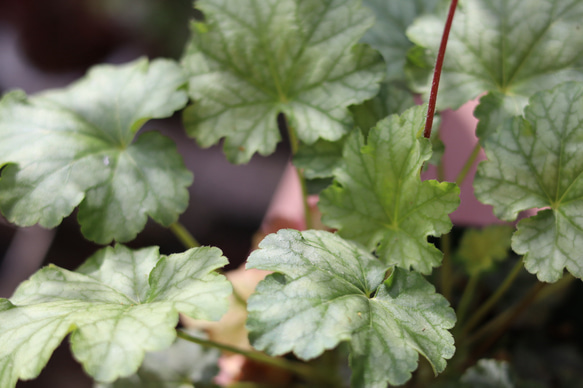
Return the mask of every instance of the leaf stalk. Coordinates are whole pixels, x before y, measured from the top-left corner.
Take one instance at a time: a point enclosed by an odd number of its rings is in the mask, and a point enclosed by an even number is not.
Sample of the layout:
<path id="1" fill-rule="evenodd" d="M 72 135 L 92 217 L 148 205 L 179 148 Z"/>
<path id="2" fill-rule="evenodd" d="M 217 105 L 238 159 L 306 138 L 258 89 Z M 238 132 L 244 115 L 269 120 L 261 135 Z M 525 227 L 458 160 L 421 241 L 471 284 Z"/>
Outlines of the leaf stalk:
<path id="1" fill-rule="evenodd" d="M 210 340 L 195 337 L 179 329 L 177 332 L 177 336 L 182 339 L 207 347 L 215 348 L 220 350 L 242 355 L 251 360 L 288 371 L 309 381 L 326 384 L 334 384 L 338 382 L 328 374 L 324 374 L 314 368 L 304 364 L 278 357 L 272 357 L 260 352 L 246 350 L 232 346 L 223 344 Z"/>
<path id="2" fill-rule="evenodd" d="M 547 296 L 561 291 L 567 288 L 575 279 L 572 275 L 567 274 L 557 282 L 553 284 L 549 284 L 537 282 L 523 298 L 522 300 L 515 305 L 510 307 L 483 326 L 471 336 L 467 339 L 466 343 L 471 344 L 475 342 L 485 335 L 498 327 L 502 327 L 506 322 L 510 320 L 511 314 L 517 310 L 517 306 L 525 305 L 525 300 L 534 303 Z M 532 299 L 530 295 L 534 293 L 534 299 Z M 517 319 L 516 315 L 513 319 Z"/>
<path id="3" fill-rule="evenodd" d="M 500 337 L 504 334 L 515 320 L 536 300 L 537 296 L 540 292 L 547 284 L 547 283 L 536 282 L 519 303 L 506 310 L 500 318 L 500 320 L 496 320 L 495 326 L 499 329 L 492 335 L 488 339 L 473 355 L 472 359 L 478 359 L 493 345 L 497 342 Z"/>
<path id="4" fill-rule="evenodd" d="M 311 209 L 308 200 L 308 193 L 306 181 L 305 176 L 302 169 L 294 166 L 298 177 L 301 188 L 302 194 L 302 200 L 304 209 L 304 213 L 305 229 L 313 229 L 313 217 Z M 299 140 L 296 133 L 295 129 L 288 124 L 287 118 L 284 113 L 283 116 L 285 125 L 289 138 L 292 155 L 292 159 L 296 155 L 299 149 Z"/>
<path id="5" fill-rule="evenodd" d="M 479 141 L 475 146 L 456 178 L 455 182 L 459 187 L 463 183 L 469 173 L 470 170 L 474 164 L 476 160 L 479 155 L 481 148 Z"/>
<path id="6" fill-rule="evenodd" d="M 443 257 L 441 269 L 440 273 L 441 277 L 441 291 L 444 297 L 451 303 L 452 299 L 453 275 L 451 256 L 451 236 L 449 232 L 441 237 L 441 249 L 443 253 Z"/>
<path id="7" fill-rule="evenodd" d="M 457 318 L 459 323 L 463 323 L 466 317 L 469 308 L 474 296 L 478 283 L 480 277 L 478 273 L 471 275 L 467 284 L 462 294 L 457 310 Z"/>
<path id="8" fill-rule="evenodd" d="M 170 229 L 180 242 L 188 249 L 202 246 L 190 233 L 181 223 L 178 221 L 170 225 Z"/>
<path id="9" fill-rule="evenodd" d="M 466 324 L 462 331 L 462 336 L 466 336 L 483 318 L 502 297 L 506 293 L 521 271 L 523 267 L 523 260 L 520 258 L 494 294 L 484 303 Z"/>
<path id="10" fill-rule="evenodd" d="M 449 10 L 437 57 L 436 64 L 434 70 L 432 85 L 429 102 L 428 103 L 428 110 L 424 133 L 424 137 L 428 139 L 430 138 L 436 106 L 437 95 L 445 54 L 447 44 L 458 0 L 452 0 Z"/>
<path id="11" fill-rule="evenodd" d="M 176 222 L 170 225 L 170 229 L 186 249 L 196 248 L 202 246 L 180 222 Z M 235 302 L 245 307 L 247 303 L 245 298 L 233 288 L 233 292 L 232 294 L 235 300 Z M 216 272 L 222 273 L 221 269 Z"/>

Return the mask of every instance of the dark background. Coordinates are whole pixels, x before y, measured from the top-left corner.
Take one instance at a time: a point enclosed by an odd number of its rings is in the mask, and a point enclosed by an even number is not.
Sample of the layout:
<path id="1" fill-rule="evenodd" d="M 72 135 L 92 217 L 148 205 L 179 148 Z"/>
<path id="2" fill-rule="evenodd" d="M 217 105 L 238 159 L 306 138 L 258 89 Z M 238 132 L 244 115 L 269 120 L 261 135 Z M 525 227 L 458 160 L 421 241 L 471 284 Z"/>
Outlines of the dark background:
<path id="1" fill-rule="evenodd" d="M 191 0 L 0 0 L 0 93 L 19 88 L 30 94 L 49 88 L 62 87 L 82 76 L 88 68 L 97 63 L 124 63 L 141 56 L 179 58 L 189 33 L 188 21 L 198 17 Z M 191 202 L 189 208 L 179 219 L 202 244 L 218 246 L 230 260 L 229 268 L 235 267 L 244 261 L 249 250 L 252 235 L 257 231 L 290 154 L 287 145 L 282 143 L 271 157 L 255 157 L 246 166 L 229 165 L 218 146 L 203 150 L 184 134 L 179 113 L 174 118 L 149 122 L 145 129 L 157 129 L 175 140 L 188 168 L 194 173 L 195 180 L 190 189 Z M 75 212 L 53 231 L 35 227 L 17 229 L 0 217 L 0 297 L 9 297 L 17 285 L 42 265 L 52 263 L 73 270 L 100 247 L 85 240 L 80 233 Z M 65 340 L 38 379 L 28 382 L 19 382 L 18 387 L 82 388 L 91 386 L 91 382 L 69 354 L 69 343 Z M 129 245 L 135 247 L 159 245 L 163 254 L 184 251 L 183 247 L 173 234 L 158 224 L 149 222 L 145 230 Z"/>

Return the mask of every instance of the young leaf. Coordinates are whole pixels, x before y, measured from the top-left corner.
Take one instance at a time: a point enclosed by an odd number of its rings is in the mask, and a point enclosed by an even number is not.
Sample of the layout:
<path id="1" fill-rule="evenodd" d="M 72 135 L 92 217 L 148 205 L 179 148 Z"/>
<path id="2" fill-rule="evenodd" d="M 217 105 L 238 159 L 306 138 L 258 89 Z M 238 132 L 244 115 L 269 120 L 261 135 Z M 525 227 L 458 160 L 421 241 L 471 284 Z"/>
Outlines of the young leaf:
<path id="1" fill-rule="evenodd" d="M 371 251 L 375 251 L 382 261 L 390 265 L 394 264 L 407 269 L 412 268 L 426 274 L 441 263 L 442 254 L 434 245 L 427 242 L 428 235 L 438 236 L 449 231 L 452 225 L 448 215 L 459 205 L 459 190 L 454 183 L 420 180 L 420 171 L 423 163 L 431 157 L 431 144 L 421 133 L 425 119 L 426 107 L 419 106 L 410 109 L 400 116 L 394 115 L 378 123 L 377 127 L 371 129 L 366 144 L 361 133 L 355 133 L 348 139 L 343 153 L 344 167 L 335 170 L 335 183 L 322 192 L 319 204 L 325 225 L 338 229 L 340 235 L 363 244 Z"/>
<path id="2" fill-rule="evenodd" d="M 356 43 L 373 23 L 373 15 L 361 6 L 359 0 L 329 0 L 313 1 L 291 0 L 240 0 L 235 2 L 224 0 L 199 0 L 196 5 L 204 12 L 207 25 L 204 33 L 195 28 L 192 40 L 184 56 L 184 65 L 190 77 L 189 94 L 197 102 L 185 111 L 184 119 L 187 130 L 205 148 L 225 137 L 224 150 L 229 160 L 236 163 L 246 163 L 256 151 L 264 155 L 273 152 L 280 137 L 276 118 L 280 112 L 284 113 L 301 141 L 311 144 L 320 138 L 334 142 L 348 132 L 351 122 L 348 106 L 375 96 L 384 73 L 382 57 L 368 46 Z"/>
<path id="3" fill-rule="evenodd" d="M 488 160 L 479 166 L 474 186 L 476 195 L 480 201 L 494 206 L 495 215 L 504 220 L 514 220 L 520 211 L 533 208 L 550 208 L 541 211 L 535 216 L 519 222 L 517 231 L 513 236 L 512 247 L 515 252 L 524 255 L 525 267 L 542 281 L 553 282 L 562 277 L 564 268 L 576 277 L 583 278 L 583 265 L 580 259 L 583 248 L 583 220 L 580 213 L 583 208 L 583 155 L 583 83 L 568 83 L 546 92 L 542 92 L 532 97 L 525 111 L 525 118 L 516 117 L 488 139 L 486 149 Z"/>
<path id="4" fill-rule="evenodd" d="M 252 252 L 246 267 L 276 271 L 259 284 L 255 294 L 248 300 L 250 339 L 254 347 L 276 356 L 290 352 L 305 360 L 313 358 L 345 341 L 351 341 L 352 387 L 386 387 L 388 383 L 398 385 L 406 382 L 417 365 L 418 353 L 426 357 L 437 372 L 441 372 L 454 352 L 453 338 L 447 330 L 454 325 L 455 315 L 448 303 L 420 274 L 393 267 L 389 280 L 384 281 L 388 267 L 360 246 L 325 231 L 306 231 L 282 230 L 275 234 L 269 235 L 261 242 L 259 250 Z"/>
<path id="5" fill-rule="evenodd" d="M 463 235 L 458 248 L 457 255 L 462 261 L 467 272 L 471 275 L 475 275 L 492 269 L 498 261 L 505 259 L 508 255 L 508 251 L 510 247 L 510 239 L 514 229 L 510 226 L 506 225 L 491 225 L 481 230 L 471 229 L 467 229 Z"/>
<path id="6" fill-rule="evenodd" d="M 96 253 L 76 273 L 52 265 L 40 270 L 18 288 L 10 300 L 0 299 L 0 381 L 5 388 L 14 387 L 18 379 L 30 379 L 37 376 L 63 338 L 69 333 L 73 354 L 83 365 L 86 372 L 98 381 L 110 382 L 133 373 L 138 369 L 146 351 L 156 351 L 169 347 L 176 337 L 175 329 L 179 311 L 194 318 L 217 320 L 226 310 L 231 287 L 222 275 L 215 274 L 214 270 L 225 265 L 227 261 L 216 248 L 196 248 L 180 254 L 160 257 L 156 247 L 133 251 L 119 244 L 114 248 L 108 247 Z"/>
<path id="7" fill-rule="evenodd" d="M 408 26 L 419 16 L 431 12 L 442 0 L 419 0 L 397 1 L 375 0 L 363 0 L 363 5 L 371 9 L 376 17 L 375 23 L 363 36 L 362 41 L 369 44 L 374 48 L 380 51 L 385 61 L 387 68 L 387 80 L 391 81 L 396 80 L 401 81 L 405 80 L 404 68 L 406 56 L 408 51 L 413 45 L 407 37 L 405 33 Z"/>
<path id="8" fill-rule="evenodd" d="M 49 228 L 55 227 L 79 205 L 79 221 L 85 237 L 99 243 L 132 240 L 143 228 L 149 215 L 164 226 L 173 223 L 188 204 L 187 186 L 192 183 L 192 175 L 186 168 L 172 141 L 156 132 L 147 132 L 133 141 L 137 130 L 149 119 L 167 117 L 186 103 L 186 93 L 177 89 L 186 82 L 181 70 L 175 63 L 165 60 L 148 61 L 141 59 L 118 67 L 107 65 L 95 67 L 86 77 L 65 90 L 49 92 L 28 98 L 21 92 L 9 93 L 0 102 L 0 165 L 6 164 L 0 182 L 0 207 L 8 220 L 22 226 L 28 226 L 37 223 Z"/>
<path id="9" fill-rule="evenodd" d="M 481 139 L 485 138 L 499 126 L 505 118 L 521 114 L 530 96 L 536 92 L 553 87 L 566 80 L 583 80 L 581 68 L 583 64 L 583 34 L 580 30 L 583 16 L 583 2 L 576 0 L 474 0 L 461 2 L 456 13 L 449 39 L 442 73 L 438 103 L 439 108 L 455 108 L 485 92 L 491 92 L 482 101 L 475 114 L 480 120 L 477 131 Z M 409 38 L 432 53 L 432 58 L 436 57 L 445 19 L 445 14 L 438 16 L 426 16 L 419 19 L 408 31 Z"/>

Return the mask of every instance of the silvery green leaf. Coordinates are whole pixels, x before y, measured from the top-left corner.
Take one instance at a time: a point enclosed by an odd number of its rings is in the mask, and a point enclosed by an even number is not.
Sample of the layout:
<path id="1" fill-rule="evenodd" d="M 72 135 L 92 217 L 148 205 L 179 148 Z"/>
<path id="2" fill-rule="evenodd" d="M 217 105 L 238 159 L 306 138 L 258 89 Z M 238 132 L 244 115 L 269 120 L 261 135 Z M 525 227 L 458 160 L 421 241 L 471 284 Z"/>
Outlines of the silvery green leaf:
<path id="1" fill-rule="evenodd" d="M 112 383 L 96 383 L 93 388 L 195 388 L 214 386 L 211 381 L 219 371 L 217 363 L 221 353 L 216 349 L 207 349 L 194 343 L 178 339 L 171 347 L 157 352 L 147 353 L 139 370 L 133 375 L 119 379 Z M 200 337 L 204 337 L 203 333 L 188 333 Z"/>
<path id="2" fill-rule="evenodd" d="M 530 96 L 536 92 L 551 88 L 566 80 L 583 80 L 583 35 L 580 30 L 583 16 L 583 3 L 577 0 L 461 0 L 455 15 L 445 57 L 438 98 L 438 109 L 457 108 L 466 102 L 488 91 L 475 113 L 479 119 L 478 134 L 482 140 L 497 129 L 506 118 L 521 114 Z M 431 64 L 436 57 L 446 17 L 446 7 L 440 15 L 426 15 L 417 20 L 407 32 L 409 38 L 428 52 Z M 424 92 L 429 92 L 429 79 Z"/>
<path id="3" fill-rule="evenodd" d="M 406 35 L 406 31 L 409 26 L 418 17 L 425 14 L 431 13 L 442 0 L 419 0 L 397 1 L 375 0 L 363 0 L 363 4 L 372 10 L 376 18 L 375 23 L 365 34 L 361 41 L 369 44 L 374 48 L 380 51 L 386 63 L 388 81 L 405 81 L 404 67 L 407 53 L 413 44 Z"/>
<path id="4" fill-rule="evenodd" d="M 155 60 L 149 63 L 144 58 L 122 66 L 100 65 L 90 70 L 87 76 L 66 89 L 47 92 L 36 96 L 28 97 L 21 92 L 8 93 L 0 102 L 0 165 L 5 165 L 0 180 L 0 208 L 8 220 L 22 226 L 37 224 L 50 228 L 55 227 L 79 205 L 78 217 L 84 236 L 98 243 L 131 240 L 142 230 L 149 216 L 166 226 L 177 220 L 188 204 L 188 187 L 192 181 L 192 174 L 186 169 L 173 141 L 155 132 L 148 132 L 136 137 L 136 133 L 148 119 L 167 117 L 186 104 L 186 92 L 178 90 L 187 81 L 176 63 L 166 60 Z"/>
<path id="5" fill-rule="evenodd" d="M 356 0 L 322 0 L 318 1 L 298 0 L 198 0 L 196 5 L 205 15 L 205 25 L 195 24 L 192 39 L 182 60 L 189 78 L 189 93 L 195 103 L 185 111 L 184 120 L 188 132 L 205 148 L 225 137 L 224 150 L 229 160 L 236 163 L 245 163 L 257 152 L 263 155 L 273 152 L 280 137 L 277 121 L 278 114 L 283 112 L 301 142 L 312 144 L 319 139 L 335 141 L 347 133 L 353 124 L 347 107 L 373 97 L 378 91 L 378 84 L 384 76 L 384 66 L 381 56 L 369 47 L 357 42 L 374 22 L 373 15 Z"/>
<path id="6" fill-rule="evenodd" d="M 231 292 L 230 282 L 214 271 L 228 262 L 217 248 L 195 248 L 180 254 L 160 256 L 156 247 L 133 251 L 121 245 L 100 250 L 75 272 L 70 271 L 51 265 L 38 271 L 27 281 L 21 284 L 10 299 L 0 299 L 0 381 L 5 388 L 14 387 L 18 379 L 31 379 L 37 376 L 61 341 L 69 334 L 74 357 L 83 364 L 85 371 L 96 380 L 107 383 L 135 373 L 142 362 L 145 353 L 164 349 L 170 346 L 176 337 L 175 327 L 180 312 L 197 319 L 218 320 L 228 307 L 227 297 Z"/>
<path id="7" fill-rule="evenodd" d="M 486 143 L 487 161 L 479 166 L 474 184 L 476 196 L 480 201 L 494 206 L 495 215 L 504 220 L 514 220 L 521 211 L 534 208 L 545 208 L 535 216 L 521 220 L 512 240 L 512 247 L 515 252 L 524 255 L 525 267 L 542 281 L 553 282 L 562 277 L 565 268 L 576 277 L 583 278 L 583 263 L 580 258 L 583 247 L 583 172 L 583 83 L 566 83 L 550 91 L 538 93 L 532 97 L 525 111 L 525 118 L 517 117 L 508 122 L 496 133 L 489 137 Z"/>
<path id="8" fill-rule="evenodd" d="M 447 361 L 454 353 L 453 338 L 447 330 L 454 325 L 455 315 L 448 303 L 420 274 L 387 266 L 362 247 L 329 232 L 282 230 L 275 234 L 269 235 L 260 244 L 260 249 L 252 252 L 246 267 L 276 271 L 260 283 L 248 303 L 249 316 L 247 324 L 253 346 L 272 355 L 279 355 L 291 352 L 305 360 L 316 357 L 326 350 L 334 348 L 342 341 L 349 341 L 351 348 L 352 387 L 384 388 L 389 384 L 400 385 L 407 381 L 417 367 L 418 353 L 423 354 L 438 373 L 444 370 Z"/>

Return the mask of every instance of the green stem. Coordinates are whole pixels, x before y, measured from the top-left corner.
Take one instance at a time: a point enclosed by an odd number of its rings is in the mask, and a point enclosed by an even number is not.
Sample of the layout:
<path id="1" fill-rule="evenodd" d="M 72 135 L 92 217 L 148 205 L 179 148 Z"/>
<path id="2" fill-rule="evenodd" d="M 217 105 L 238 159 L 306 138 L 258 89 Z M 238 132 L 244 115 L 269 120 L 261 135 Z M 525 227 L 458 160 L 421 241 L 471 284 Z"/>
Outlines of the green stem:
<path id="1" fill-rule="evenodd" d="M 306 229 L 313 229 L 313 217 L 311 209 L 308 200 L 308 194 L 306 180 L 302 169 L 296 168 L 297 175 L 300 182 L 302 193 L 302 198 L 304 210 L 304 216 Z"/>
<path id="2" fill-rule="evenodd" d="M 481 149 L 479 142 L 478 142 L 474 148 L 471 154 L 467 160 L 456 178 L 455 182 L 459 187 L 463 183 L 479 154 Z"/>
<path id="3" fill-rule="evenodd" d="M 542 283 L 538 283 L 533 286 L 531 290 L 516 306 L 525 305 L 524 300 L 529 300 L 532 293 L 536 296 L 533 302 L 537 302 L 538 300 L 549 296 L 567 288 L 575 279 L 572 275 L 567 274 L 557 282 L 540 289 L 539 288 Z M 513 312 L 517 310 L 517 307 L 513 306 L 503 312 L 483 326 L 465 341 L 468 344 L 474 343 L 488 333 L 503 325 L 509 318 Z"/>
<path id="4" fill-rule="evenodd" d="M 451 233 L 442 235 L 440 247 L 443 254 L 442 266 L 440 270 L 441 280 L 441 290 L 442 294 L 451 304 L 452 300 L 453 280 L 453 272 L 451 256 Z M 443 158 L 442 157 L 437 166 L 437 172 L 438 180 L 441 182 L 445 181 L 445 170 L 443 162 Z"/>
<path id="5" fill-rule="evenodd" d="M 488 341 L 483 344 L 477 351 L 472 354 L 472 359 L 478 359 L 506 332 L 511 325 L 524 311 L 529 306 L 536 300 L 537 296 L 540 292 L 548 283 L 543 283 L 537 282 L 522 299 L 519 303 L 513 306 L 504 312 L 501 319 L 494 319 L 497 321 L 495 327 L 499 327 L 498 328 L 494 335 L 489 336 Z"/>
<path id="6" fill-rule="evenodd" d="M 451 259 L 451 236 L 448 232 L 447 234 L 443 235 L 441 239 L 441 247 L 443 254 L 443 259 L 441 269 L 441 283 L 442 293 L 445 298 L 451 303 L 452 299 L 453 279 L 453 273 Z"/>
<path id="7" fill-rule="evenodd" d="M 232 294 L 236 303 L 246 308 L 247 304 L 247 301 L 235 288 L 233 284 L 233 290 Z"/>
<path id="8" fill-rule="evenodd" d="M 445 181 L 445 168 L 443 162 L 443 157 L 442 157 L 437 166 L 437 178 L 439 182 L 441 182 Z"/>
<path id="9" fill-rule="evenodd" d="M 182 244 L 188 249 L 202 246 L 190 233 L 182 224 L 177 221 L 170 225 L 170 229 Z"/>
<path id="10" fill-rule="evenodd" d="M 479 273 L 471 275 L 467 284 L 462 294 L 457 310 L 457 319 L 459 324 L 463 323 L 469 307 L 473 299 L 478 282 L 479 278 Z"/>
<path id="11" fill-rule="evenodd" d="M 521 257 L 502 283 L 495 292 L 478 310 L 466 324 L 462 331 L 462 336 L 466 336 L 483 318 L 500 299 L 508 290 L 523 268 L 523 261 Z"/>
<path id="12" fill-rule="evenodd" d="M 190 233 L 181 223 L 177 222 L 170 225 L 170 229 L 175 235 L 182 244 L 188 249 L 193 248 L 200 247 L 201 245 Z M 233 295 L 236 302 L 244 306 L 247 305 L 246 301 L 233 287 Z M 222 271 L 218 270 L 216 271 L 220 273 Z"/>
<path id="13" fill-rule="evenodd" d="M 248 359 L 288 371 L 302 377 L 308 381 L 319 383 L 333 384 L 338 382 L 329 374 L 323 373 L 305 364 L 287 360 L 283 358 L 275 357 L 271 357 L 263 353 L 256 351 L 250 351 L 228 345 L 222 344 L 209 340 L 199 338 L 192 336 L 181 330 L 177 330 L 177 336 L 185 340 L 207 347 L 215 348 L 220 350 L 242 355 Z"/>
<path id="14" fill-rule="evenodd" d="M 304 215 L 305 225 L 306 229 L 313 229 L 313 217 L 311 209 L 308 202 L 308 194 L 306 180 L 302 169 L 295 167 L 301 188 L 302 194 L 302 199 L 304 210 Z M 284 120 L 286 129 L 288 133 L 291 149 L 292 154 L 292 158 L 296 155 L 299 149 L 299 140 L 295 131 L 293 127 L 290 126 L 285 115 L 284 116 Z"/>

